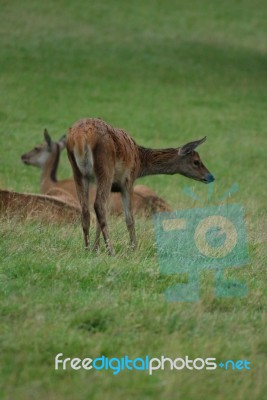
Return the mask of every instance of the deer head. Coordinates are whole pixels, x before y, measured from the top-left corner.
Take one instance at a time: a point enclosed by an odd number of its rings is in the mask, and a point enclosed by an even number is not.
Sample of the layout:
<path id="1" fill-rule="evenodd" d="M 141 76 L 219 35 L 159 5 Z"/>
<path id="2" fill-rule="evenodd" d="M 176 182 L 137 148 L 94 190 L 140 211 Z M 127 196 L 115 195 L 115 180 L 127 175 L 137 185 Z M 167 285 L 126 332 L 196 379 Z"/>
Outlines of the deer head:
<path id="1" fill-rule="evenodd" d="M 194 150 L 207 139 L 205 137 L 201 139 L 193 142 L 190 142 L 186 144 L 178 149 L 179 163 L 179 173 L 187 177 L 207 184 L 212 182 L 216 179 L 214 177 L 205 166 L 201 160 L 199 154 Z"/>
<path id="2" fill-rule="evenodd" d="M 49 158 L 56 147 L 58 144 L 61 150 L 65 148 L 66 142 L 66 137 L 65 135 L 61 137 L 57 143 L 53 142 L 46 128 L 44 131 L 44 137 L 45 141 L 43 144 L 35 146 L 32 150 L 22 155 L 21 158 L 22 162 L 23 162 L 28 165 L 37 166 L 35 167 L 43 168 Z"/>

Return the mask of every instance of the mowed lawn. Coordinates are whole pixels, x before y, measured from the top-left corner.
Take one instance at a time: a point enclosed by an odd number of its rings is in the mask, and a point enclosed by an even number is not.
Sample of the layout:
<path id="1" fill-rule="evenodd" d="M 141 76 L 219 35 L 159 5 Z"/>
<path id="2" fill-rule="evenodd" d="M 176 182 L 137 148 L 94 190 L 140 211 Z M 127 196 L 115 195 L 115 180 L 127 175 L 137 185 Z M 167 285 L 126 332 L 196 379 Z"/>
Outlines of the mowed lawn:
<path id="1" fill-rule="evenodd" d="M 2 217 L 0 232 L 0 368 L 0 399 L 34 399 L 187 399 L 263 399 L 266 392 L 266 218 L 267 54 L 267 5 L 264 0 L 216 1 L 144 1 L 127 2 L 120 0 L 93 2 L 62 0 L 56 1 L 2 0 L 0 17 L 0 187 L 25 192 L 39 192 L 40 171 L 21 164 L 20 155 L 42 141 L 44 127 L 56 139 L 66 132 L 69 126 L 81 117 L 100 117 L 115 126 L 124 128 L 141 144 L 152 147 L 174 147 L 207 135 L 208 139 L 199 149 L 202 159 L 216 178 L 213 198 L 208 200 L 207 186 L 180 176 L 153 176 L 138 181 L 148 184 L 170 203 L 174 210 L 218 204 L 218 199 L 236 182 L 240 191 L 228 197 L 225 203 L 238 203 L 244 206 L 250 263 L 241 268 L 228 268 L 227 278 L 245 283 L 250 291 L 246 298 L 215 298 L 213 272 L 202 272 L 201 277 L 201 300 L 193 303 L 168 303 L 165 299 L 165 289 L 175 283 L 186 282 L 186 275 L 166 276 L 160 274 L 152 220 L 136 220 L 139 243 L 138 250 L 132 254 L 127 247 L 128 237 L 123 218 L 110 218 L 110 230 L 117 256 L 108 258 L 103 247 L 100 256 L 84 252 L 80 223 L 69 225 L 44 224 L 37 221 Z M 219 359 L 248 359 L 251 363 L 251 371 L 226 371 L 219 368 L 215 371 L 155 371 L 151 377 L 146 371 L 124 371 L 115 376 L 109 371 L 54 371 L 54 356 L 61 352 L 66 357 L 145 357 L 215 357 Z M 59 178 L 70 177 L 71 171 L 65 153 L 60 166 Z M 189 185 L 202 200 L 196 201 L 187 196 L 181 189 Z"/>

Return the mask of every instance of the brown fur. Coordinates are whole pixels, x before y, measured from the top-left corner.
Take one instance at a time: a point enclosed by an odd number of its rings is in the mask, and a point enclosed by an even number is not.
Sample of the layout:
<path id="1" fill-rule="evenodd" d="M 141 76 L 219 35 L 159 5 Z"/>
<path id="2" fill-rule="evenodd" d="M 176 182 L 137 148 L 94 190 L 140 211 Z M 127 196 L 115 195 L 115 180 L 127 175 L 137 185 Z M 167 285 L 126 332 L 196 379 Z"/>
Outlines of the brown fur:
<path id="1" fill-rule="evenodd" d="M 40 192 L 43 194 L 52 196 L 71 204 L 75 207 L 80 207 L 77 197 L 76 191 L 73 179 L 66 179 L 59 181 L 57 179 L 57 173 L 60 157 L 61 148 L 65 147 L 65 142 L 61 143 L 61 140 L 57 143 L 52 142 L 51 140 L 41 145 L 37 145 L 35 148 L 21 156 L 22 161 L 26 164 L 38 167 L 42 169 L 40 184 Z"/>
<path id="2" fill-rule="evenodd" d="M 65 145 L 65 138 L 63 137 L 56 143 L 52 141 L 46 130 L 45 135 L 46 142 L 42 145 L 38 145 L 30 151 L 22 155 L 21 159 L 25 164 L 39 167 L 42 171 L 41 177 L 40 188 L 41 193 L 47 195 L 54 197 L 76 207 L 80 208 L 74 181 L 73 179 L 57 180 L 57 172 L 60 160 L 60 154 Z M 153 191 L 148 187 L 144 185 L 139 185 L 134 188 L 133 199 L 133 211 L 134 215 L 142 215 L 148 217 L 156 212 L 167 211 L 171 211 L 170 206 Z M 109 200 L 108 209 L 111 215 L 121 215 L 123 211 L 120 193 L 112 193 Z M 91 184 L 89 188 L 89 206 L 92 211 L 96 195 L 96 184 Z"/>
<path id="3" fill-rule="evenodd" d="M 73 206 L 62 201 L 57 198 L 54 198 L 50 196 L 31 194 L 21 193 L 0 189 L 0 214 L 3 215 L 14 216 L 22 218 L 36 218 L 39 220 L 46 222 L 67 222 L 72 223 L 76 221 L 80 213 L 80 209 Z"/>
<path id="4" fill-rule="evenodd" d="M 85 247 L 88 248 L 90 217 L 88 206 L 88 188 L 93 181 L 97 184 L 97 191 L 94 206 L 98 222 L 98 227 L 94 249 L 98 249 L 100 229 L 103 235 L 109 255 L 114 252 L 110 241 L 106 218 L 106 212 L 109 195 L 112 188 L 121 192 L 128 230 L 132 247 L 136 247 L 136 241 L 133 212 L 133 183 L 138 177 L 156 174 L 170 174 L 179 173 L 193 179 L 208 183 L 207 176 L 211 175 L 200 160 L 198 153 L 193 150 L 206 139 L 190 143 L 180 148 L 157 150 L 147 149 L 136 144 L 134 140 L 122 129 L 114 128 L 100 119 L 83 119 L 76 122 L 69 130 L 67 138 L 67 147 L 68 155 L 73 171 L 76 188 L 82 211 L 82 224 L 84 235 Z"/>

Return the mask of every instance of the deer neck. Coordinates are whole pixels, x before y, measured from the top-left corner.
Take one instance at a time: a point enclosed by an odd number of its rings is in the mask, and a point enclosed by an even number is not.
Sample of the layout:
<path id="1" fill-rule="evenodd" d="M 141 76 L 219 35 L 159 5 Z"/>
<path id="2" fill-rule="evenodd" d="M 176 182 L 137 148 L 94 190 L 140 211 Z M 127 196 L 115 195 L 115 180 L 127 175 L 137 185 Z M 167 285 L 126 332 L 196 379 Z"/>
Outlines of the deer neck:
<path id="1" fill-rule="evenodd" d="M 55 146 L 50 156 L 47 160 L 43 168 L 41 178 L 41 192 L 44 193 L 48 192 L 51 187 L 52 186 L 57 183 L 57 171 L 59 163 L 60 157 L 60 149 L 58 144 L 55 144 Z"/>
<path id="2" fill-rule="evenodd" d="M 180 165 L 180 157 L 178 154 L 178 148 L 158 149 L 151 149 L 138 146 L 139 155 L 140 163 L 140 168 L 139 172 L 138 177 L 160 174 L 169 174 L 171 175 L 180 172 L 179 163 Z"/>

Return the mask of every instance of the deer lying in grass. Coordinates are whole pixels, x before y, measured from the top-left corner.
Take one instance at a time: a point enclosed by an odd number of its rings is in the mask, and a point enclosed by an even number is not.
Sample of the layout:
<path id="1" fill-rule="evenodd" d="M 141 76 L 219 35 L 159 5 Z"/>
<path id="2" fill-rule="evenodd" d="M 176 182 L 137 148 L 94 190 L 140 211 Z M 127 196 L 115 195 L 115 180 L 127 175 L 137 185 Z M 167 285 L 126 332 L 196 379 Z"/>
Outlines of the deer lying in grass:
<path id="1" fill-rule="evenodd" d="M 46 129 L 44 132 L 45 143 L 37 146 L 29 152 L 22 155 L 21 158 L 25 164 L 35 166 L 41 168 L 42 172 L 41 179 L 41 193 L 55 197 L 77 207 L 80 207 L 74 181 L 73 179 L 57 180 L 57 172 L 59 164 L 61 151 L 65 148 L 66 142 L 66 137 L 64 136 L 57 142 L 53 142 Z M 133 203 L 133 211 L 135 215 L 142 214 L 149 217 L 153 212 L 170 211 L 169 205 L 147 186 L 142 185 L 138 185 L 134 188 Z M 114 215 L 120 215 L 123 211 L 120 193 L 112 193 L 110 197 L 109 208 L 110 213 Z M 96 196 L 96 185 L 90 185 L 89 192 L 89 208 L 93 210 L 93 206 Z"/>
<path id="2" fill-rule="evenodd" d="M 65 148 L 66 142 L 65 134 L 58 142 L 53 142 L 46 129 L 44 132 L 45 143 L 40 145 L 35 146 L 32 150 L 22 155 L 21 160 L 27 165 L 35 166 L 42 169 L 40 188 L 40 192 L 43 194 L 52 196 L 60 199 L 79 208 L 79 203 L 77 199 L 77 195 L 73 179 L 67 179 L 59 181 L 57 179 L 57 172 L 60 159 L 60 153 Z"/>
<path id="3" fill-rule="evenodd" d="M 53 197 L 41 194 L 20 193 L 8 190 L 2 190 L 0 187 L 0 215 L 11 216 L 21 219 L 38 219 L 38 221 L 43 221 L 47 223 L 58 223 L 62 222 L 72 224 L 80 214 L 79 208 L 70 205 L 58 198 Z"/>
<path id="4" fill-rule="evenodd" d="M 98 250 L 100 229 L 102 232 L 108 253 L 113 255 L 113 248 L 109 236 L 106 217 L 106 212 L 109 195 L 111 191 L 116 191 L 121 193 L 124 210 L 132 248 L 136 248 L 136 238 L 132 206 L 133 200 L 133 184 L 136 179 L 143 176 L 159 174 L 180 174 L 198 181 L 209 183 L 214 181 L 214 177 L 203 164 L 198 154 L 195 150 L 207 138 L 188 143 L 182 147 L 157 150 L 140 146 L 122 129 L 114 128 L 100 119 L 80 119 L 69 130 L 66 144 L 68 155 L 73 171 L 76 188 L 82 211 L 81 219 L 84 236 L 85 247 L 88 248 L 89 244 L 90 215 L 88 207 L 88 188 L 93 181 L 97 184 L 97 192 L 94 207 L 98 223 L 97 233 L 93 250 Z"/>

